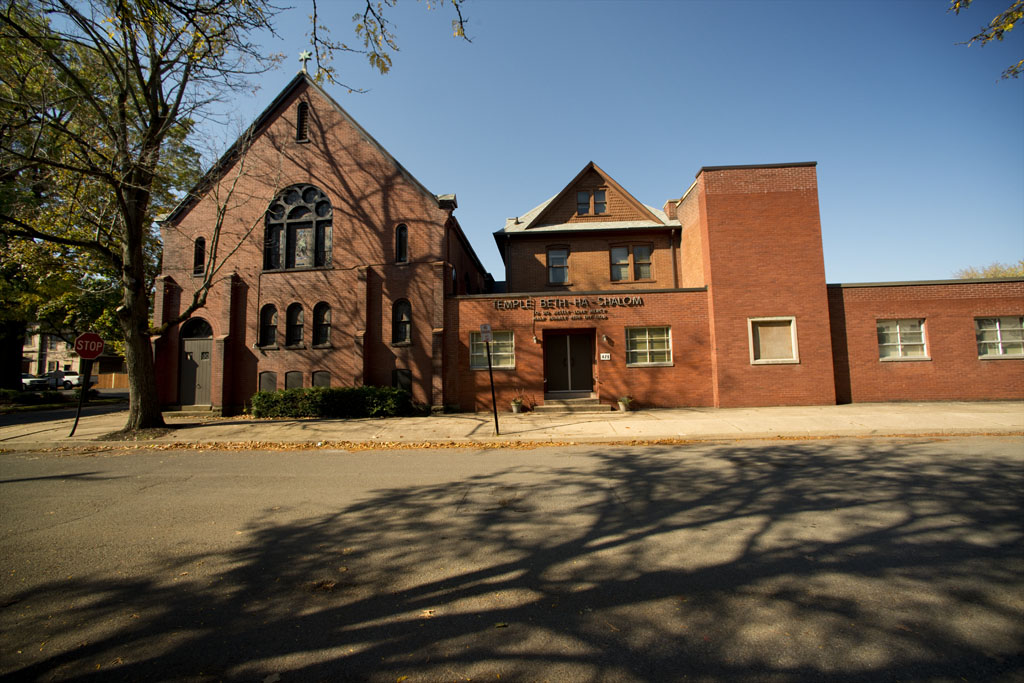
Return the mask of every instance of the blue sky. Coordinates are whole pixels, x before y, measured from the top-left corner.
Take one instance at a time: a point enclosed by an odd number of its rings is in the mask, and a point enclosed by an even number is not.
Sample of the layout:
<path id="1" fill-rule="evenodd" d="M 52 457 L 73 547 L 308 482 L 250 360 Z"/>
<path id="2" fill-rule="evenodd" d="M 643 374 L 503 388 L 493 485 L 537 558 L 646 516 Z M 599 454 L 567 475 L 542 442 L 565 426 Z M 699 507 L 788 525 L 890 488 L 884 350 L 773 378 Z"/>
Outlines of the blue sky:
<path id="1" fill-rule="evenodd" d="M 360 56 L 341 56 L 335 61 L 342 80 L 370 92 L 355 95 L 328 83 L 326 90 L 433 193 L 457 193 L 457 216 L 485 266 L 500 280 L 505 273 L 491 235 L 510 216 L 520 215 L 560 190 L 592 159 L 642 202 L 661 208 L 666 199 L 681 197 L 701 166 L 817 161 L 826 275 L 829 282 L 944 279 L 961 267 L 1024 259 L 1024 79 L 999 81 L 1000 71 L 1024 56 L 1024 26 L 985 48 L 959 45 L 1008 4 L 1008 0 L 978 0 L 959 17 L 946 12 L 946 1 L 696 1 L 469 0 L 464 7 L 471 44 L 451 37 L 451 9 L 404 0 L 390 11 L 401 48 L 387 76 L 369 70 Z M 301 0 L 278 21 L 279 38 L 266 46 L 288 56 L 282 67 L 261 77 L 255 97 L 237 96 L 230 106 L 249 122 L 298 71 L 297 53 L 309 46 L 307 2 Z M 351 39 L 351 17 L 360 4 L 344 0 L 319 0 L 321 17 L 339 41 Z"/>

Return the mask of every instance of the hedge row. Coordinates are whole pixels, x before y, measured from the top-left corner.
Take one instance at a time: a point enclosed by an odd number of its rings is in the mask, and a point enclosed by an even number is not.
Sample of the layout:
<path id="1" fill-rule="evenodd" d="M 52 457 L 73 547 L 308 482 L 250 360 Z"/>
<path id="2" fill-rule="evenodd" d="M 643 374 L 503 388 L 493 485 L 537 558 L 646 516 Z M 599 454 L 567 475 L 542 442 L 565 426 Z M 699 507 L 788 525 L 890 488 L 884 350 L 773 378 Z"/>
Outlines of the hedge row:
<path id="1" fill-rule="evenodd" d="M 27 405 L 60 403 L 65 400 L 64 395 L 59 392 L 53 391 L 21 391 L 6 389 L 0 389 L 0 403 L 9 404 L 23 404 Z"/>
<path id="2" fill-rule="evenodd" d="M 271 392 L 257 392 L 251 400 L 253 417 L 282 417 L 299 418 L 304 417 L 349 418 L 405 416 L 414 413 L 411 395 L 407 390 L 388 387 L 361 386 L 357 387 L 330 388 L 320 387 L 288 389 Z"/>
<path id="3" fill-rule="evenodd" d="M 81 388 L 77 388 L 71 397 L 58 391 L 20 391 L 5 389 L 0 389 L 0 404 L 17 404 L 26 405 L 55 404 L 73 402 L 77 403 L 80 399 Z M 98 399 L 100 395 L 96 389 L 90 389 L 87 395 L 87 399 Z"/>

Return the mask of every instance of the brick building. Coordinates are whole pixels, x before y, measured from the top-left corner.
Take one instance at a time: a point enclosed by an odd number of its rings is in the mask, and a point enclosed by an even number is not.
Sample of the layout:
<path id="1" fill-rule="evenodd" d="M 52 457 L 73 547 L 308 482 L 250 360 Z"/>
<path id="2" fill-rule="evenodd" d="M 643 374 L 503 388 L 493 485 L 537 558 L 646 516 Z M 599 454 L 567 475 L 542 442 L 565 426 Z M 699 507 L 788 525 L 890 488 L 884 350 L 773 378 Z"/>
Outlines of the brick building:
<path id="1" fill-rule="evenodd" d="M 494 288 L 454 216 L 455 195 L 432 195 L 313 82 L 300 73 L 261 115 L 246 136 L 206 175 L 196 199 L 184 203 L 163 223 L 164 269 L 156 296 L 157 321 L 174 317 L 205 277 L 214 282 L 203 309 L 154 343 L 163 401 L 167 405 L 206 404 L 238 411 L 256 391 L 300 386 L 405 385 L 422 404 L 475 411 L 490 408 L 490 387 L 480 325 L 487 322 L 495 332 L 490 354 L 501 407 L 518 396 L 535 405 L 580 397 L 610 404 L 627 393 L 644 406 L 818 405 L 852 401 L 1024 398 L 1024 279 L 852 285 L 826 285 L 814 163 L 701 168 L 687 192 L 658 209 L 643 204 L 591 162 L 554 197 L 506 223 L 494 236 L 506 268 L 506 283 Z"/>

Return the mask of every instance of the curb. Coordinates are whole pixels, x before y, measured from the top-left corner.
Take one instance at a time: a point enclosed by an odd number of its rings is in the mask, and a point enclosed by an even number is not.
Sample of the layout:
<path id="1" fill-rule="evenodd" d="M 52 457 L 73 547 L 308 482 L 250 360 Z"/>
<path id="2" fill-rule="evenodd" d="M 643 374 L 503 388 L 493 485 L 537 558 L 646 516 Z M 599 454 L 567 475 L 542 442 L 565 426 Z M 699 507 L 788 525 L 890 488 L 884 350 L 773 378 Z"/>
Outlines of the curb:
<path id="1" fill-rule="evenodd" d="M 989 437 L 1024 437 L 1024 430 L 977 430 L 953 428 L 939 431 L 865 432 L 861 431 L 797 434 L 790 433 L 706 434 L 689 436 L 616 438 L 598 437 L 558 438 L 548 437 L 463 438 L 443 440 L 398 439 L 394 440 L 331 440 L 230 441 L 222 440 L 199 441 L 146 440 L 132 441 L 99 441 L 11 442 L 0 447 L 0 453 L 16 450 L 49 451 L 190 450 L 230 450 L 275 451 L 318 450 L 326 451 L 407 450 L 488 450 L 506 448 L 533 449 L 538 448 L 598 445 L 621 446 L 674 445 L 747 441 L 825 441 L 843 439 L 899 439 Z"/>

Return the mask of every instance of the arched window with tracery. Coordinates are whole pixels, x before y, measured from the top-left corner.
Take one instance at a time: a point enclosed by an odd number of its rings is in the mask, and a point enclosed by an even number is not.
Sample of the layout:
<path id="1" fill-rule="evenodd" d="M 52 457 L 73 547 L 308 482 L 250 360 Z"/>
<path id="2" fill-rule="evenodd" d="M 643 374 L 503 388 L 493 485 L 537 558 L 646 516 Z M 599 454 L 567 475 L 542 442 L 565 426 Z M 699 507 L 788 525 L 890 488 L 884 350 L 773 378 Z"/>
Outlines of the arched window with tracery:
<path id="1" fill-rule="evenodd" d="M 264 270 L 297 269 L 329 266 L 331 262 L 332 222 L 333 210 L 330 201 L 322 190 L 312 185 L 300 184 L 284 189 L 271 203 L 265 215 Z"/>
<path id="2" fill-rule="evenodd" d="M 330 343 L 331 321 L 331 307 L 325 302 L 320 302 L 314 308 L 314 317 L 313 340 L 313 345 L 325 345 Z"/>
<path id="3" fill-rule="evenodd" d="M 260 318 L 260 325 L 258 337 L 258 346 L 272 346 L 276 345 L 277 321 L 277 310 L 275 306 L 271 304 L 267 304 L 261 309 Z"/>
<path id="4" fill-rule="evenodd" d="M 302 344 L 303 339 L 304 313 L 301 303 L 293 303 L 288 307 L 286 315 L 286 344 L 289 346 L 294 346 Z"/>
<path id="5" fill-rule="evenodd" d="M 198 237 L 194 242 L 193 274 L 200 275 L 205 272 L 206 254 L 206 242 L 204 237 Z"/>
<path id="6" fill-rule="evenodd" d="M 399 344 L 411 343 L 412 330 L 411 311 L 411 304 L 406 300 L 402 299 L 395 302 L 393 306 L 392 335 L 392 343 Z"/>

